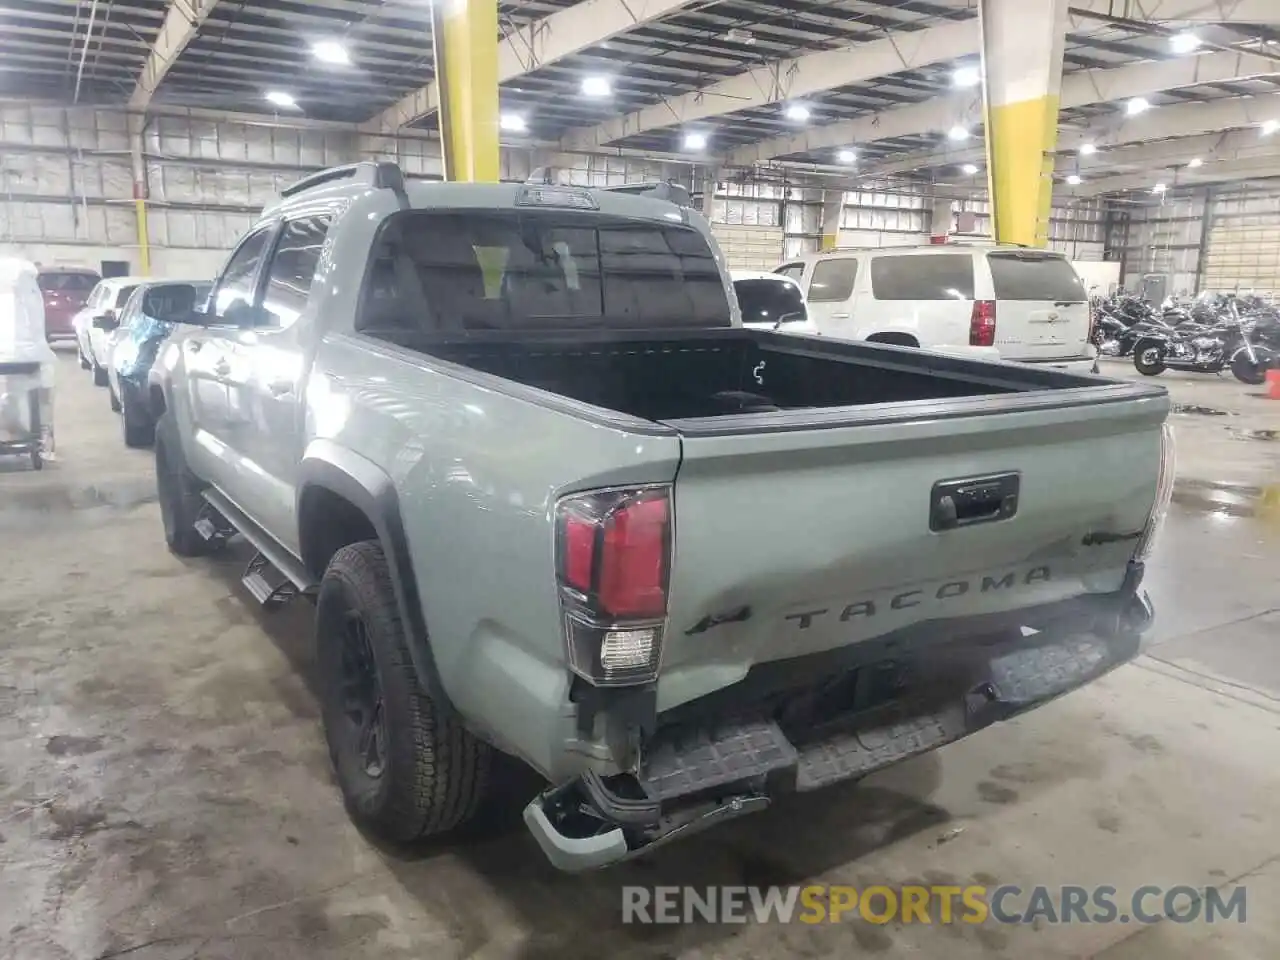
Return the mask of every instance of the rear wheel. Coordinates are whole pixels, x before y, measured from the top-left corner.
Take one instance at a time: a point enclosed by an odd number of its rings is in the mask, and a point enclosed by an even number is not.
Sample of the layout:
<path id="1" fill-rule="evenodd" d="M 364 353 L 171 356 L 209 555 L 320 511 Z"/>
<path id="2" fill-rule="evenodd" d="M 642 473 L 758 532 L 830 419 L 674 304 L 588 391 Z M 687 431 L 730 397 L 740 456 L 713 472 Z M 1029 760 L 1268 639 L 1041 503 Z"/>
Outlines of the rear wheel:
<path id="1" fill-rule="evenodd" d="M 97 363 L 95 359 L 92 363 L 93 381 L 96 386 L 107 386 L 109 382 L 106 369 Z"/>
<path id="2" fill-rule="evenodd" d="M 1139 373 L 1149 376 L 1160 375 L 1166 369 L 1165 358 L 1165 349 L 1161 344 L 1148 341 L 1136 345 L 1134 349 L 1134 364 Z"/>
<path id="3" fill-rule="evenodd" d="M 1280 367 L 1276 354 L 1267 348 L 1254 346 L 1254 353 L 1257 361 L 1250 359 L 1247 353 L 1243 351 L 1237 352 L 1231 361 L 1231 369 L 1234 376 L 1241 382 L 1251 385 L 1261 385 L 1266 381 L 1267 371 L 1274 368 Z"/>
<path id="4" fill-rule="evenodd" d="M 215 549 L 215 542 L 207 540 L 194 528 L 204 507 L 204 500 L 200 494 L 201 482 L 187 467 L 177 435 L 169 414 L 165 414 L 158 428 L 155 455 L 158 498 L 166 543 L 171 551 L 179 556 L 190 557 L 208 554 Z"/>
<path id="5" fill-rule="evenodd" d="M 344 546 L 333 555 L 323 576 L 317 602 L 316 653 L 325 732 L 337 778 L 351 816 L 377 836 L 396 843 L 405 843 L 453 829 L 472 817 L 481 804 L 493 762 L 493 748 L 476 738 L 427 694 L 413 664 L 385 556 L 378 542 L 367 541 Z"/>

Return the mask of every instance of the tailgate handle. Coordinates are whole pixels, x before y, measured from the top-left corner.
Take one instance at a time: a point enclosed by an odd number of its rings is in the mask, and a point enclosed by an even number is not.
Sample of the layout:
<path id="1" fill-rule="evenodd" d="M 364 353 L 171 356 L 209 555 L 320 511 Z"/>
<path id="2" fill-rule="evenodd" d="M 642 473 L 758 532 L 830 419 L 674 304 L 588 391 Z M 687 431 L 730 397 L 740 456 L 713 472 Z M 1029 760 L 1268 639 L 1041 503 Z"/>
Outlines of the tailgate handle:
<path id="1" fill-rule="evenodd" d="M 1016 515 L 1019 495 L 1020 476 L 1016 471 L 995 475 L 936 482 L 932 488 L 930 507 L 930 530 L 937 532 L 978 524 L 1006 520 Z"/>

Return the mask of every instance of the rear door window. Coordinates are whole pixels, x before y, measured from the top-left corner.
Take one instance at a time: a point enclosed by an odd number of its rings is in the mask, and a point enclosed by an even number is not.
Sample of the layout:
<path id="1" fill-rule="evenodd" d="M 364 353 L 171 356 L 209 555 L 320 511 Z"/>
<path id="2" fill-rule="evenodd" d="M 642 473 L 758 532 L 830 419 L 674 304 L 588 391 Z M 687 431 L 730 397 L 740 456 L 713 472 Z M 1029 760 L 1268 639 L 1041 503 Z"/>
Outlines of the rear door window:
<path id="1" fill-rule="evenodd" d="M 328 214 L 301 218 L 284 224 L 269 269 L 263 304 L 267 325 L 277 327 L 287 327 L 297 319 L 306 305 L 313 280 L 317 270 L 331 218 Z"/>
<path id="2" fill-rule="evenodd" d="M 808 288 L 808 299 L 813 302 L 847 301 L 852 295 L 857 269 L 857 260 L 852 258 L 832 258 L 819 261 L 815 264 Z"/>
<path id="3" fill-rule="evenodd" d="M 54 292 L 83 293 L 92 290 L 98 282 L 98 277 L 91 274 L 76 272 L 47 272 L 38 275 L 38 285 L 43 292 Z"/>
<path id="4" fill-rule="evenodd" d="M 744 324 L 775 324 L 782 322 L 803 321 L 806 317 L 804 300 L 798 285 L 783 279 L 751 279 L 734 281 L 734 285 Z"/>
<path id="5" fill-rule="evenodd" d="M 698 231 L 685 227 L 615 217 L 519 210 L 477 213 L 406 212 L 389 219 L 369 270 L 359 327 L 366 330 L 394 328 L 425 331 L 583 328 L 604 326 L 630 329 L 730 326 L 730 311 L 722 276 L 707 241 Z"/>
<path id="6" fill-rule="evenodd" d="M 133 293 L 137 288 L 137 284 L 120 288 L 115 298 L 114 306 L 116 310 L 121 310 L 125 307 Z"/>
<path id="7" fill-rule="evenodd" d="M 803 275 L 805 267 L 804 263 L 793 263 L 781 266 L 775 269 L 773 273 L 790 278 L 798 282 L 800 281 Z"/>
<path id="8" fill-rule="evenodd" d="M 974 296 L 974 271 L 972 253 L 958 254 L 925 254 L 905 256 L 880 256 L 873 259 L 871 265 L 871 281 L 873 294 L 876 300 L 953 301 L 972 300 Z"/>
<path id="9" fill-rule="evenodd" d="M 987 258 L 992 274 L 995 295 L 998 300 L 1070 302 L 1083 302 L 1087 300 L 1084 285 L 1069 262 L 1063 257 L 1028 251 L 990 253 Z"/>

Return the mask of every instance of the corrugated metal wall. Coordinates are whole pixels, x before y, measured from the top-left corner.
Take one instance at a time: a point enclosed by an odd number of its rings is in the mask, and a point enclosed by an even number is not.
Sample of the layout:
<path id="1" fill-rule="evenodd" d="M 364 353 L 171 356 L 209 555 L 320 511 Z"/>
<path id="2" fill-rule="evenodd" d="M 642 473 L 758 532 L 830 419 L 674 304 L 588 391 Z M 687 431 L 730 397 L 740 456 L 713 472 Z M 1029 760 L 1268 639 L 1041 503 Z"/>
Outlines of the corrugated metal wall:
<path id="1" fill-rule="evenodd" d="M 104 260 L 126 261 L 137 271 L 139 260 L 127 122 L 123 114 L 112 111 L 5 106 L 0 107 L 0 186 L 0 249 L 42 262 L 82 263 L 96 267 Z M 351 160 L 355 147 L 354 134 L 324 130 L 299 130 L 231 122 L 158 117 L 149 123 L 143 140 L 150 191 L 149 218 L 153 273 L 172 276 L 210 276 L 218 269 L 228 249 L 280 187 L 315 169 Z"/>
<path id="2" fill-rule="evenodd" d="M 153 274 L 173 276 L 212 276 L 220 267 L 228 250 L 280 188 L 315 170 L 364 158 L 396 159 L 410 177 L 439 177 L 442 173 L 438 142 L 425 139 L 359 136 L 353 128 L 332 125 L 303 129 L 255 122 L 152 116 L 143 137 L 151 202 L 148 207 Z M 103 260 L 127 261 L 134 272 L 140 268 L 127 120 L 124 113 L 86 108 L 68 109 L 0 105 L 0 251 L 47 263 L 77 263 L 98 267 Z M 572 156 L 560 167 L 567 182 L 595 186 L 662 177 L 690 181 L 692 167 L 624 157 Z M 535 163 L 527 151 L 503 152 L 503 178 L 525 180 Z"/>
<path id="3" fill-rule="evenodd" d="M 1202 284 L 1204 288 L 1219 291 L 1251 292 L 1269 296 L 1280 294 L 1280 190 L 1246 190 L 1219 196 L 1213 201 L 1205 261 L 1202 268 Z"/>
<path id="4" fill-rule="evenodd" d="M 1169 292 L 1193 294 L 1204 290 L 1250 292 L 1271 296 L 1280 295 L 1280 187 L 1262 184 L 1205 191 L 1161 202 L 1116 205 L 1109 245 L 1122 256 L 1125 286 L 1138 289 L 1144 276 L 1165 277 Z"/>
<path id="5" fill-rule="evenodd" d="M 361 158 L 395 158 L 410 176 L 441 176 L 438 143 L 424 139 L 359 136 L 352 128 L 291 128 L 246 121 L 162 116 L 151 118 L 143 137 L 150 193 L 149 218 L 153 273 L 171 276 L 211 276 L 219 268 L 228 249 L 283 186 L 316 169 Z M 127 120 L 123 113 L 86 108 L 66 109 L 4 105 L 0 115 L 0 250 L 43 262 L 98 264 L 105 260 L 128 261 L 133 271 L 139 267 Z M 820 248 L 823 190 L 761 182 L 718 184 L 710 215 L 736 267 L 769 268 L 785 258 Z M 847 245 L 890 245 L 924 242 L 928 237 L 931 200 L 928 186 L 874 184 L 846 194 L 839 241 Z M 694 166 L 620 156 L 556 155 L 560 180 L 593 186 L 673 178 L 697 190 Z M 1054 209 L 1053 246 L 1081 259 L 1101 256 L 1101 207 L 1080 206 Z M 503 178 L 524 180 L 538 160 L 527 152 L 509 151 L 503 153 Z M 967 203 L 978 216 L 980 232 L 985 229 L 985 206 Z"/>
<path id="6" fill-rule="evenodd" d="M 1121 282 L 1128 290 L 1139 290 L 1146 276 L 1163 277 L 1169 293 L 1190 294 L 1197 291 L 1199 257 L 1206 201 L 1202 194 L 1148 205 L 1125 204 L 1115 208 L 1109 247 L 1120 256 L 1123 266 Z"/>
<path id="7" fill-rule="evenodd" d="M 712 209 L 712 223 L 759 227 L 761 235 L 772 239 L 780 222 L 783 226 L 781 251 L 774 264 L 821 248 L 823 191 L 811 188 L 790 187 L 769 183 L 720 183 Z M 838 242 L 843 246 L 895 246 L 927 243 L 931 232 L 932 194 L 928 185 L 915 186 L 907 184 L 845 192 Z M 1103 260 L 1105 244 L 1105 209 L 1100 199 L 1053 207 L 1049 247 L 1078 260 Z M 967 236 L 987 236 L 989 219 L 987 202 L 967 200 L 955 205 L 975 215 L 976 229 Z M 959 209 L 953 214 L 952 231 L 956 230 Z"/>

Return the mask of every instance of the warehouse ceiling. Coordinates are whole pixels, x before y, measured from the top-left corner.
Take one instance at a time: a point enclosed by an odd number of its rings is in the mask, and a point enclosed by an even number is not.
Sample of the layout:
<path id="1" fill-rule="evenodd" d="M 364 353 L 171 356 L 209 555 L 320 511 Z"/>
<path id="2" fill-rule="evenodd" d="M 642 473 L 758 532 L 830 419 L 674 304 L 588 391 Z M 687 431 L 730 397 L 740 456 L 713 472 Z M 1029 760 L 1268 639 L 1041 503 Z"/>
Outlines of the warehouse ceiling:
<path id="1" fill-rule="evenodd" d="M 503 142 L 694 156 L 742 166 L 780 161 L 865 175 L 982 182 L 980 96 L 957 82 L 958 74 L 979 64 L 975 0 L 584 0 L 514 0 L 499 4 L 500 25 L 508 50 L 500 103 L 508 127 Z M 46 102 L 184 107 L 364 124 L 385 131 L 434 127 L 430 0 L 0 0 L 0 96 Z M 1141 21 L 1116 18 L 1113 12 L 1196 11 L 1195 0 L 1148 1 L 1076 0 L 1066 49 L 1059 173 L 1081 177 L 1081 188 L 1168 165 L 1205 178 L 1214 170 L 1259 169 L 1247 137 L 1235 136 L 1229 156 L 1205 134 L 1249 130 L 1280 114 L 1280 0 L 1235 2 L 1236 22 Z M 1134 97 L 1114 92 L 1140 88 L 1149 115 L 1187 118 L 1147 130 L 1163 147 L 1134 154 L 1126 129 Z M 1178 61 L 1215 66 L 1199 75 L 1182 75 Z M 1171 38 L 1194 26 L 1194 49 Z M 585 93 L 584 80 L 608 88 L 602 96 Z M 1248 9 L 1268 23 L 1247 22 Z M 329 62 L 316 55 L 327 43 Z"/>

